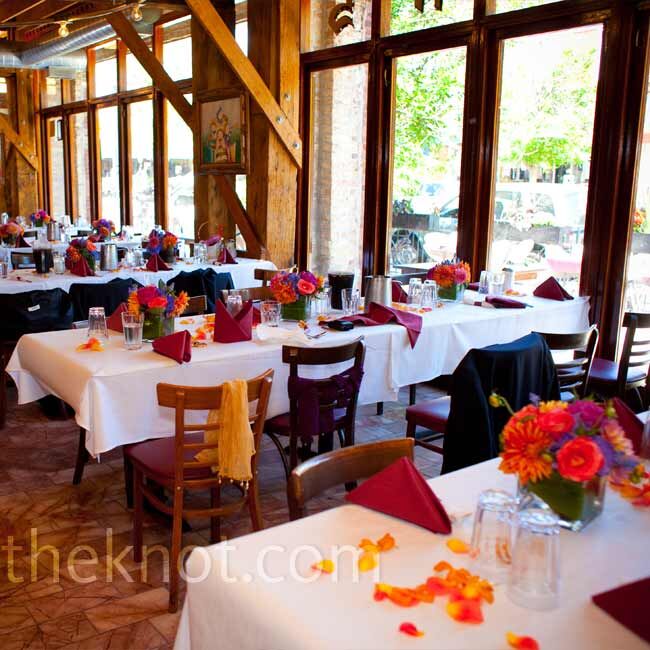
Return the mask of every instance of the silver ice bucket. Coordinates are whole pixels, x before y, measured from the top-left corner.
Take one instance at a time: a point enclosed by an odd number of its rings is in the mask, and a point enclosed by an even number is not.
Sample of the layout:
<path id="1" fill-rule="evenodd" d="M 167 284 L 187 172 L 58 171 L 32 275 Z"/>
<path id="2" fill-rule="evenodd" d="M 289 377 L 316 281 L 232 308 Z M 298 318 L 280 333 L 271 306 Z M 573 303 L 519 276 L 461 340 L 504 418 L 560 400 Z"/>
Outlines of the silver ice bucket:
<path id="1" fill-rule="evenodd" d="M 364 302 L 366 312 L 371 302 L 373 302 L 384 305 L 391 306 L 392 302 L 392 281 L 390 276 L 366 276 L 366 286 Z"/>
<path id="2" fill-rule="evenodd" d="M 103 271 L 112 271 L 118 269 L 118 256 L 117 245 L 113 243 L 104 243 L 101 245 L 100 258 L 100 269 Z"/>

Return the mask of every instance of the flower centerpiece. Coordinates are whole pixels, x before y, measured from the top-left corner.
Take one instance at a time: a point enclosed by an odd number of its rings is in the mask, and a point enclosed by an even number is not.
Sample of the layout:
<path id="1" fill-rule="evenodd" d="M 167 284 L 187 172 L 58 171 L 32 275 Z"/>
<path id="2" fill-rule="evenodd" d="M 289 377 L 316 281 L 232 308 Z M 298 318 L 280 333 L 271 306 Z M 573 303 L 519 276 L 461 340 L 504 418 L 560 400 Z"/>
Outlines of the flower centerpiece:
<path id="1" fill-rule="evenodd" d="M 99 258 L 99 254 L 93 240 L 82 238 L 75 238 L 70 243 L 65 254 L 65 265 L 68 270 L 72 269 L 82 258 L 85 259 L 91 271 L 95 272 L 96 264 Z"/>
<path id="2" fill-rule="evenodd" d="M 427 274 L 427 279 L 436 281 L 438 288 L 438 295 L 441 300 L 456 302 L 462 300 L 463 294 L 469 282 L 471 273 L 470 266 L 466 263 L 455 258 L 451 260 L 445 260 L 432 268 Z"/>
<path id="3" fill-rule="evenodd" d="M 323 276 L 318 277 L 308 271 L 299 272 L 295 271 L 281 271 L 271 279 L 270 286 L 273 296 L 281 305 L 282 318 L 286 320 L 306 320 L 308 313 L 309 301 L 310 297 L 321 293 L 324 285 L 324 280 Z"/>
<path id="4" fill-rule="evenodd" d="M 129 312 L 136 314 L 144 312 L 143 333 L 143 339 L 153 340 L 174 332 L 174 318 L 179 316 L 186 310 L 189 300 L 187 292 L 182 291 L 176 295 L 172 287 L 168 286 L 161 280 L 157 287 L 152 285 L 133 290 L 129 295 L 127 306 Z"/>
<path id="5" fill-rule="evenodd" d="M 168 231 L 158 231 L 154 229 L 150 233 L 148 238 L 147 249 L 151 254 L 159 254 L 162 259 L 166 262 L 171 263 L 175 261 L 178 239 L 176 235 Z"/>
<path id="6" fill-rule="evenodd" d="M 599 404 L 589 400 L 535 402 L 514 413 L 503 397 L 492 394 L 489 400 L 493 407 L 507 407 L 512 415 L 501 433 L 501 471 L 518 476 L 521 491 L 540 499 L 559 515 L 562 525 L 578 531 L 602 511 L 606 480 L 620 484 L 634 479 L 634 473 L 638 471 L 639 459 L 634 456 L 631 442 L 618 422 L 615 410 L 611 402 Z"/>
<path id="7" fill-rule="evenodd" d="M 30 221 L 32 222 L 33 226 L 38 228 L 48 226 L 46 225 L 53 221 L 53 220 L 49 214 L 44 210 L 40 209 L 30 215 Z"/>
<path id="8" fill-rule="evenodd" d="M 116 228 L 114 222 L 104 218 L 92 221 L 93 233 L 92 237 L 94 241 L 103 242 L 111 239 L 116 234 Z"/>
<path id="9" fill-rule="evenodd" d="M 24 234 L 24 230 L 22 226 L 13 220 L 4 224 L 0 224 L 0 241 L 4 244 L 14 246 L 19 239 Z"/>

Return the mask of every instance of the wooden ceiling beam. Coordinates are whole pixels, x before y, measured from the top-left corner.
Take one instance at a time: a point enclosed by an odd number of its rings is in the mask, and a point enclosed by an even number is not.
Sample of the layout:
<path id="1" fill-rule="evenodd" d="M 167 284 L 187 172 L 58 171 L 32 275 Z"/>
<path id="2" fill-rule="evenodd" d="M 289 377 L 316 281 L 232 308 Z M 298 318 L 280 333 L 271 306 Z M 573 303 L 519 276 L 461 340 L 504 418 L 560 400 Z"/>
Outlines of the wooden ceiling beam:
<path id="1" fill-rule="evenodd" d="M 298 168 L 302 168 L 302 143 L 299 135 L 254 66 L 238 46 L 233 35 L 216 10 L 208 0 L 186 0 L 192 14 L 201 24 L 243 85 L 250 93 L 252 97 L 262 110 Z"/>
<path id="2" fill-rule="evenodd" d="M 9 0 L 0 3 L 0 23 L 9 21 L 20 16 L 32 8 L 44 3 L 46 0 Z"/>
<path id="3" fill-rule="evenodd" d="M 45 1 L 27 11 L 19 17 L 19 21 L 34 21 L 43 20 L 54 17 L 61 12 L 65 11 L 78 4 L 78 0 L 45 0 Z M 24 27 L 16 29 L 16 40 L 25 40 L 30 33 L 36 32 L 41 28 L 32 26 L 33 27 Z M 67 14 L 61 17 L 61 19 L 69 18 Z"/>
<path id="4" fill-rule="evenodd" d="M 17 150 L 31 167 L 37 172 L 39 171 L 38 159 L 34 151 L 32 151 L 25 145 L 24 138 L 19 135 L 4 114 L 0 114 L 0 131 L 4 136 Z"/>

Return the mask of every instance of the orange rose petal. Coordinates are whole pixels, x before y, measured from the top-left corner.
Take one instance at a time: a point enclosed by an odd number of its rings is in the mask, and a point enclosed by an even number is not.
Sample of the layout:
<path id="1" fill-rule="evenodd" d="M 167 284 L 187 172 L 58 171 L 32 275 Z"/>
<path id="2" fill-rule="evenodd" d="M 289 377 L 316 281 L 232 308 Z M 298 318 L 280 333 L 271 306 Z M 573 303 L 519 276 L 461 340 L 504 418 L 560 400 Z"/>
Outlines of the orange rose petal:
<path id="1" fill-rule="evenodd" d="M 435 596 L 433 592 L 429 590 L 426 584 L 422 584 L 415 588 L 415 595 L 420 601 L 430 603 L 434 602 Z"/>
<path id="2" fill-rule="evenodd" d="M 383 552 L 388 551 L 395 547 L 396 543 L 394 538 L 388 532 L 384 536 L 377 541 L 377 545 L 380 551 Z"/>
<path id="3" fill-rule="evenodd" d="M 453 567 L 447 562 L 445 561 L 439 561 L 434 567 L 434 571 L 439 572 L 441 572 L 447 570 L 452 570 Z"/>
<path id="4" fill-rule="evenodd" d="M 475 624 L 483 623 L 483 617 L 479 601 L 473 600 L 451 600 L 447 603 L 446 610 L 450 617 L 459 622 Z"/>
<path id="5" fill-rule="evenodd" d="M 424 635 L 424 632 L 420 631 L 413 623 L 407 622 L 403 622 L 399 627 L 399 631 L 409 636 L 420 637 Z"/>
<path id="6" fill-rule="evenodd" d="M 393 587 L 388 595 L 389 599 L 395 604 L 402 607 L 411 607 L 417 605 L 420 601 L 415 595 L 414 590 L 402 588 Z"/>
<path id="7" fill-rule="evenodd" d="M 371 551 L 364 551 L 360 556 L 358 562 L 358 567 L 361 572 L 365 572 L 374 569 L 377 565 L 377 554 Z"/>
<path id="8" fill-rule="evenodd" d="M 335 566 L 333 560 L 325 559 L 321 561 L 312 565 L 312 569 L 320 571 L 323 573 L 331 574 L 334 570 Z"/>
<path id="9" fill-rule="evenodd" d="M 379 550 L 378 546 L 373 542 L 366 538 L 364 538 L 359 542 L 358 547 L 364 550 L 364 551 L 373 552 L 377 553 Z"/>
<path id="10" fill-rule="evenodd" d="M 427 580 L 426 585 L 427 589 L 432 593 L 437 596 L 441 596 L 446 595 L 450 593 L 450 588 L 448 584 L 442 578 L 436 577 L 431 577 Z"/>
<path id="11" fill-rule="evenodd" d="M 449 549 L 454 553 L 459 554 L 464 554 L 469 552 L 469 546 L 465 542 L 457 538 L 453 538 L 448 540 L 446 544 Z"/>
<path id="12" fill-rule="evenodd" d="M 507 641 L 510 646 L 518 650 L 539 650 L 540 647 L 537 641 L 533 638 L 529 636 L 518 636 L 511 632 L 507 632 L 506 637 Z"/>
<path id="13" fill-rule="evenodd" d="M 77 351 L 86 351 L 84 350 L 93 351 L 103 351 L 103 346 L 101 342 L 96 338 L 92 337 L 87 340 L 86 342 L 81 344 L 76 347 Z"/>

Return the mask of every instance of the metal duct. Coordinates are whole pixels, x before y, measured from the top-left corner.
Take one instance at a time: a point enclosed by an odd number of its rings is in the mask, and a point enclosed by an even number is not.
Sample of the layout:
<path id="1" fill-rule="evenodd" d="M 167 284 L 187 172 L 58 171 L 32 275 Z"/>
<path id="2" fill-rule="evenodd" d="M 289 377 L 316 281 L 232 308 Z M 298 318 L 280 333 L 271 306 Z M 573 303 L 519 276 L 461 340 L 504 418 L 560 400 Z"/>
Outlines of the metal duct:
<path id="1" fill-rule="evenodd" d="M 52 57 L 36 65 L 32 65 L 28 66 L 24 64 L 19 56 L 11 51 L 0 46 L 0 68 L 32 68 L 59 67 L 72 68 L 82 70 L 86 68 L 86 59 L 84 55 L 69 54 L 60 56 Z"/>

